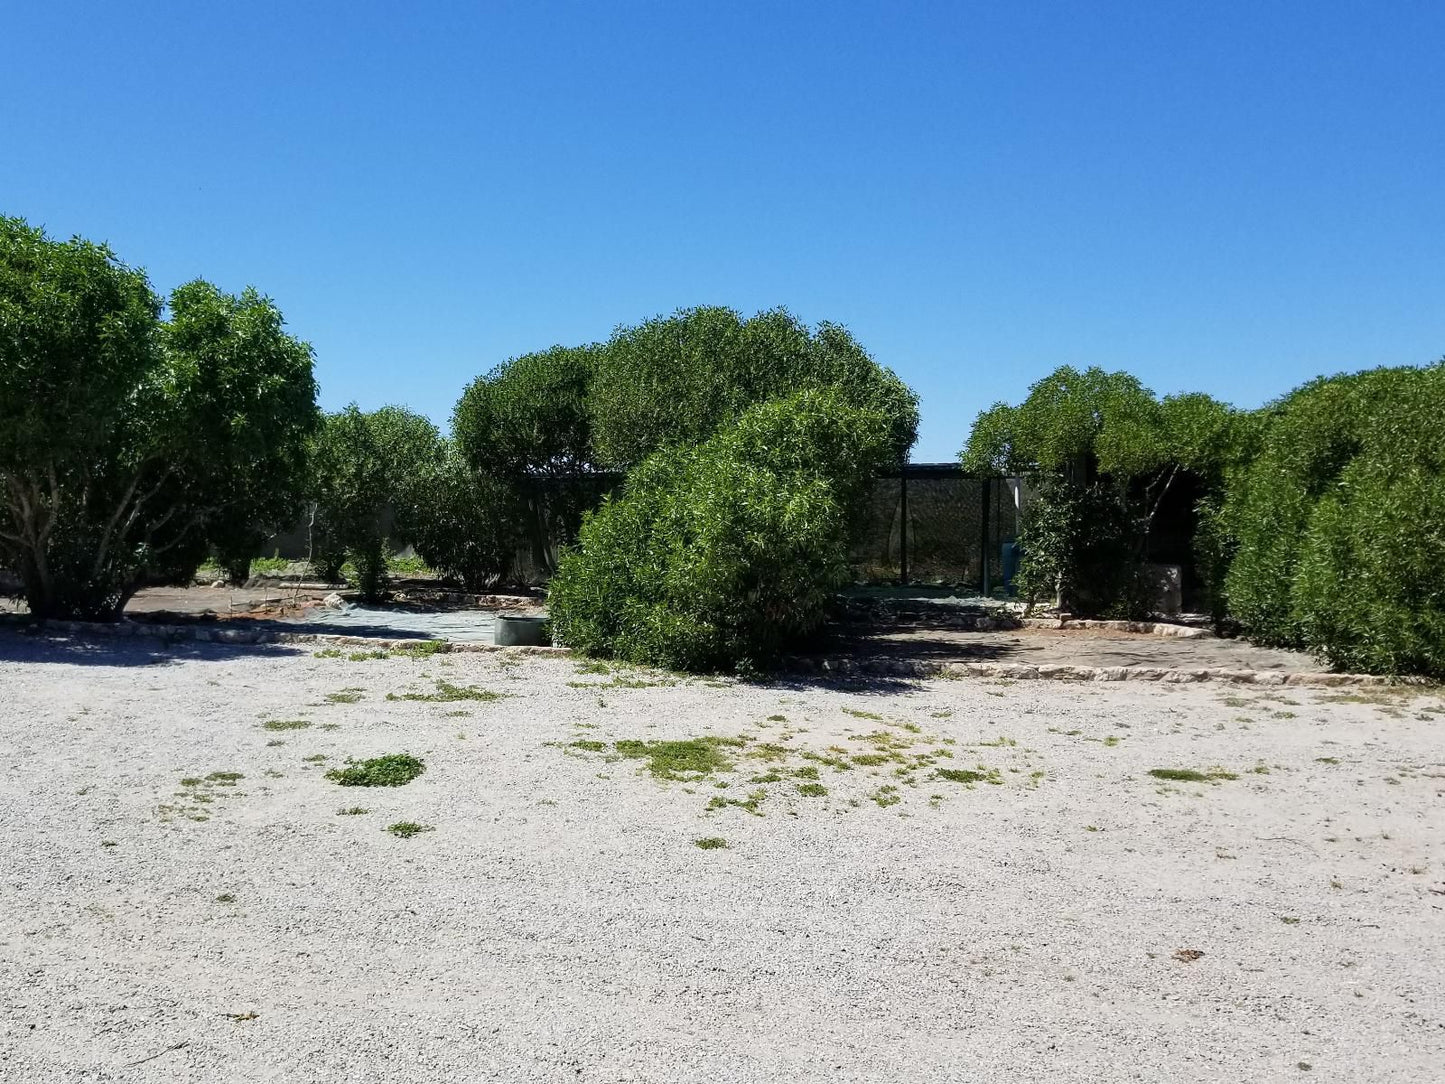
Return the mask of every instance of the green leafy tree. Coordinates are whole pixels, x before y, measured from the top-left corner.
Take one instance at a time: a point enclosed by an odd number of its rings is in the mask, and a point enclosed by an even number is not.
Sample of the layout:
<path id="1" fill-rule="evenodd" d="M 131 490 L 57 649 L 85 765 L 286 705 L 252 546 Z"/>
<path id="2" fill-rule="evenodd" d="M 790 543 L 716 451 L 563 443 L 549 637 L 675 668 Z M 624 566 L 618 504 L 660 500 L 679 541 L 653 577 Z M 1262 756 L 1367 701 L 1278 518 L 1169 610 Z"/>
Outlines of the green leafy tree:
<path id="1" fill-rule="evenodd" d="M 517 496 L 513 489 L 492 476 L 474 470 L 449 440 L 443 454 L 421 483 L 419 508 L 412 529 L 411 541 L 428 565 L 469 592 L 487 591 L 509 575 L 515 552 L 521 540 L 519 525 L 526 518 L 523 510 L 516 508 Z"/>
<path id="2" fill-rule="evenodd" d="M 756 404 L 807 389 L 833 388 L 844 402 L 860 409 L 877 411 L 891 419 L 895 464 L 915 441 L 918 418 L 916 395 L 889 370 L 878 365 L 844 328 L 825 323 L 812 332 L 784 309 L 770 310 L 746 320 L 726 307 L 699 307 L 652 319 L 635 327 L 619 329 L 600 352 L 591 391 L 592 447 L 598 463 L 625 470 L 660 448 L 700 442 Z"/>
<path id="3" fill-rule="evenodd" d="M 575 538 L 583 510 L 595 502 L 595 476 L 593 468 L 590 392 L 599 347 L 556 348 L 511 359 L 469 385 L 456 406 L 452 421 L 453 438 L 463 460 L 478 477 L 472 484 L 486 489 L 488 509 L 504 509 L 513 518 L 515 531 L 530 541 L 535 565 L 544 571 L 553 567 L 552 546 Z"/>
<path id="4" fill-rule="evenodd" d="M 439 433 L 431 421 L 400 406 L 389 406 L 364 414 L 353 404 L 342 411 L 327 416 L 312 450 L 313 491 L 317 504 L 320 564 L 333 575 L 344 558 L 356 568 L 356 585 L 363 600 L 376 601 L 385 590 L 387 578 L 386 558 L 389 545 L 410 543 L 430 514 L 427 502 L 429 480 L 435 477 L 446 452 Z"/>
<path id="5" fill-rule="evenodd" d="M 1147 607 L 1147 592 L 1140 578 L 1155 517 L 1174 484 L 1190 473 L 1212 494 L 1246 446 L 1250 427 L 1241 413 L 1202 394 L 1157 397 L 1128 373 L 1062 367 L 1031 387 L 1028 397 L 1016 407 L 1001 402 L 979 415 L 960 458 L 965 468 L 975 472 L 1030 475 L 1040 483 L 1037 499 L 1020 534 L 1025 556 L 1020 578 L 1032 597 L 1052 593 L 1064 607 L 1076 612 L 1141 614 Z"/>
<path id="6" fill-rule="evenodd" d="M 203 485 L 219 506 L 206 522 L 205 536 L 234 580 L 245 578 L 263 540 L 289 526 L 302 506 L 308 477 L 308 440 L 318 425 L 310 348 L 283 333 L 281 314 L 273 304 L 249 288 L 237 298 L 223 293 L 207 282 L 197 281 L 178 288 L 170 298 L 170 321 L 162 328 L 163 342 L 174 368 L 192 379 L 205 373 L 188 420 L 192 430 L 189 439 L 204 440 L 207 434 L 226 433 L 225 454 L 212 460 Z M 270 404 L 266 415 L 235 411 L 235 399 L 246 387 L 259 403 Z"/>
<path id="7" fill-rule="evenodd" d="M 59 243 L 19 219 L 0 219 L 0 479 L 5 499 L 0 514 L 0 560 L 18 569 L 32 614 L 112 619 L 147 578 L 192 569 L 206 549 L 209 532 L 261 511 L 244 478 L 287 476 L 315 419 L 311 350 L 285 333 L 275 305 L 250 290 L 235 299 L 197 281 L 172 294 L 170 323 L 161 323 L 159 302 L 142 272 L 125 266 L 108 248 L 79 239 Z"/>
<path id="8" fill-rule="evenodd" d="M 759 404 L 700 445 L 672 447 L 653 454 L 630 473 L 625 491 L 585 518 L 578 547 L 566 551 L 548 594 L 553 627 L 561 641 L 586 653 L 685 670 L 752 670 L 819 630 L 834 592 L 849 578 L 848 545 L 856 510 L 878 468 L 893 462 L 898 419 L 882 412 L 855 408 L 833 389 L 808 391 Z"/>

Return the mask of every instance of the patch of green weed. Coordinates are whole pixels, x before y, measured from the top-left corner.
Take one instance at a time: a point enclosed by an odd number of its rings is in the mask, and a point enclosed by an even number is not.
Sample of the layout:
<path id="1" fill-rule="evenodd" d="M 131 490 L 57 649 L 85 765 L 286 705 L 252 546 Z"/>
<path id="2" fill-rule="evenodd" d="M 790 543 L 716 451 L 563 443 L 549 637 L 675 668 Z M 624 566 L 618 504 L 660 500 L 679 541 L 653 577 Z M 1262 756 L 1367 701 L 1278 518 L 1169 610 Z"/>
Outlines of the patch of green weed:
<path id="1" fill-rule="evenodd" d="M 413 701 L 439 703 L 446 703 L 462 701 L 492 701 L 500 699 L 507 695 L 475 686 L 460 686 L 441 680 L 437 680 L 435 693 L 406 693 L 402 694 L 388 693 L 386 699 L 390 701 Z"/>
<path id="2" fill-rule="evenodd" d="M 1220 769 L 1212 769 L 1208 771 L 1202 771 L 1194 769 L 1166 768 L 1157 768 L 1148 770 L 1149 775 L 1162 780 L 1181 782 L 1209 782 L 1225 780 L 1233 780 L 1239 778 L 1236 774 Z"/>
<path id="3" fill-rule="evenodd" d="M 745 744 L 744 739 L 707 736 L 693 739 L 649 742 L 629 739 L 616 741 L 614 747 L 620 756 L 630 759 L 645 759 L 650 773 L 659 779 L 692 781 L 708 775 L 715 771 L 732 769 L 732 763 L 723 752 L 723 748 L 736 748 Z"/>
<path id="4" fill-rule="evenodd" d="M 408 839 L 425 832 L 435 831 L 434 827 L 408 821 L 401 821 L 388 825 L 385 830 L 399 838 Z"/>
<path id="5" fill-rule="evenodd" d="M 350 763 L 345 768 L 331 769 L 325 777 L 343 786 L 399 786 L 410 782 L 426 770 L 422 760 L 402 752 Z"/>
<path id="6" fill-rule="evenodd" d="M 287 731 L 308 728 L 313 724 L 309 721 L 300 719 L 292 719 L 288 720 L 266 720 L 261 725 L 263 730 L 272 731 Z"/>

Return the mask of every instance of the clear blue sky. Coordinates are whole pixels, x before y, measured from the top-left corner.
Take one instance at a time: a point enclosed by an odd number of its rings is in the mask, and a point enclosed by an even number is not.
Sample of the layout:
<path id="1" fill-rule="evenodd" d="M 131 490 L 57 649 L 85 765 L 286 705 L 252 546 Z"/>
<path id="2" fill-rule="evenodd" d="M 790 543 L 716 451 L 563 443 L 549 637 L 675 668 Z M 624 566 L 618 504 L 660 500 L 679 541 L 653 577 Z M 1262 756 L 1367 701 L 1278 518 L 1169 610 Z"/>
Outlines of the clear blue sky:
<path id="1" fill-rule="evenodd" d="M 278 301 L 295 333 L 315 344 L 324 405 L 405 403 L 443 422 L 465 382 L 517 352 L 605 338 L 614 326 L 693 304 L 787 308 L 808 321 L 839 321 L 922 394 L 924 425 L 915 460 L 951 459 L 977 411 L 1065 363 L 1130 369 L 1161 393 L 1195 388 L 1253 406 L 1322 371 L 1432 361 L 1445 352 L 1445 2 L 1423 2 L 1019 3 L 360 3 L 9 4 L 0 49 L 0 212 L 108 242 L 164 290 L 201 275 L 232 291 L 252 283 Z"/>

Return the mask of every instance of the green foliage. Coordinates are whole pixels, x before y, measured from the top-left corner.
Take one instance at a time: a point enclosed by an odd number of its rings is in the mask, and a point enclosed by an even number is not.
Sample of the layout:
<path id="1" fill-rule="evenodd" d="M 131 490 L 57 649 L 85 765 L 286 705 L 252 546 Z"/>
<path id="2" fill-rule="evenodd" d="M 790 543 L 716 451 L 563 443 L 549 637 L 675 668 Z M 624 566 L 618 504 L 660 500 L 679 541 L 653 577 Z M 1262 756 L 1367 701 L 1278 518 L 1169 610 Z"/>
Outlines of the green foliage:
<path id="1" fill-rule="evenodd" d="M 508 559 L 517 542 L 528 539 L 538 568 L 550 568 L 553 542 L 575 538 L 582 512 L 591 501 L 591 490 L 583 480 L 590 471 L 592 455 L 590 390 L 599 347 L 556 348 L 511 359 L 469 385 L 454 410 L 452 425 L 459 458 L 472 475 L 469 482 L 454 472 L 454 491 L 461 499 L 472 489 L 486 511 L 479 538 L 509 546 Z"/>
<path id="2" fill-rule="evenodd" d="M 1019 541 L 1026 555 L 1016 580 L 1020 591 L 1028 600 L 1059 597 L 1065 609 L 1078 613 L 1140 618 L 1147 610 L 1140 556 L 1133 547 L 1135 525 L 1129 515 L 1127 501 L 1117 481 L 1101 477 L 1086 485 L 1075 485 L 1056 475 L 1043 475 L 1020 529 Z"/>
<path id="3" fill-rule="evenodd" d="M 1380 461 L 1388 453 L 1386 442 L 1400 437 L 1400 426 L 1391 421 L 1422 391 L 1420 369 L 1381 369 L 1311 381 L 1268 408 L 1259 454 L 1231 488 L 1222 518 L 1236 551 L 1226 580 L 1230 611 L 1252 636 L 1269 643 L 1303 647 L 1308 641 L 1295 598 L 1297 572 L 1311 520 L 1321 500 L 1338 490 L 1348 465 L 1368 447 L 1367 457 Z M 1439 430 L 1439 414 L 1424 420 L 1420 434 Z M 1408 415 L 1417 428 L 1423 420 L 1416 411 Z M 1406 542 L 1401 558 L 1414 544 L 1397 536 L 1395 542 Z M 1408 445 L 1422 451 L 1418 437 Z"/>
<path id="4" fill-rule="evenodd" d="M 216 508 L 206 522 L 204 534 L 226 566 L 236 566 L 256 554 L 263 539 L 289 526 L 304 497 L 308 476 L 308 441 L 318 426 L 311 349 L 284 333 L 281 314 L 271 302 L 249 288 L 238 297 L 227 295 L 208 283 L 196 280 L 175 290 L 169 299 L 170 321 L 161 328 L 174 380 L 184 382 L 189 392 L 182 439 L 186 448 L 215 443 L 217 453 L 204 471 L 188 479 Z"/>
<path id="5" fill-rule="evenodd" d="M 1237 774 L 1218 768 L 1205 771 L 1185 768 L 1157 768 L 1148 770 L 1149 775 L 1161 780 L 1179 782 L 1212 782 L 1234 780 L 1238 778 Z"/>
<path id="6" fill-rule="evenodd" d="M 1077 613 L 1143 616 L 1148 602 L 1142 579 L 1153 520 L 1166 494 L 1182 473 L 1191 473 L 1205 485 L 1206 501 L 1212 500 L 1235 463 L 1247 456 L 1256 430 L 1248 416 L 1201 394 L 1159 398 L 1128 374 L 1062 367 L 1032 386 L 1026 399 L 1016 407 L 1000 403 L 979 415 L 960 458 L 965 468 L 978 473 L 1026 474 L 1039 483 L 1038 495 L 1028 509 L 1020 539 L 1025 553 L 1019 580 L 1031 598 L 1057 595 L 1064 607 Z"/>
<path id="7" fill-rule="evenodd" d="M 597 462 L 626 469 L 665 447 L 699 443 L 758 403 L 808 389 L 833 388 L 845 404 L 879 413 L 889 419 L 892 461 L 896 462 L 914 442 L 918 418 L 916 395 L 890 371 L 879 366 L 845 329 L 825 322 L 812 332 L 782 308 L 745 319 L 727 308 L 700 307 L 653 319 L 635 327 L 619 329 L 598 355 L 591 393 L 592 443 Z"/>
<path id="8" fill-rule="evenodd" d="M 411 527 L 411 540 L 419 555 L 440 575 L 455 582 L 468 591 L 483 592 L 508 575 L 520 537 L 519 526 L 522 520 L 515 489 L 493 476 L 472 469 L 449 440 L 430 472 L 419 480 L 419 508 Z"/>
<path id="9" fill-rule="evenodd" d="M 312 463 L 322 566 L 332 573 L 341 566 L 343 556 L 355 566 L 354 585 L 366 601 L 378 598 L 386 585 L 388 542 L 410 542 L 428 520 L 427 495 L 445 457 L 445 446 L 433 423 L 403 407 L 389 406 L 365 414 L 352 405 L 339 413 L 328 415 L 313 446 Z"/>
<path id="10" fill-rule="evenodd" d="M 1228 510 L 1240 549 L 1228 576 L 1231 606 L 1249 631 L 1263 639 L 1307 647 L 1340 667 L 1377 673 L 1445 675 L 1445 465 L 1445 365 L 1423 368 L 1382 369 L 1313 382 L 1284 399 L 1275 411 L 1262 454 L 1232 498 Z"/>
<path id="11" fill-rule="evenodd" d="M 19 570 L 33 614 L 112 619 L 147 577 L 189 578 L 214 539 L 229 558 L 239 535 L 285 515 L 298 487 L 306 440 L 316 423 L 311 350 L 282 330 L 282 316 L 272 303 L 251 289 L 234 298 L 199 280 L 180 287 L 170 297 L 170 320 L 160 321 L 160 304 L 142 273 L 126 267 L 106 248 L 79 239 L 57 243 L 18 219 L 0 219 L 0 480 L 6 501 L 0 508 L 0 561 Z"/>
<path id="12" fill-rule="evenodd" d="M 452 422 L 460 453 L 474 469 L 509 479 L 576 473 L 591 461 L 591 427 L 588 395 L 599 347 L 555 348 L 510 359 L 467 387 L 455 409 Z"/>
<path id="13" fill-rule="evenodd" d="M 349 764 L 345 768 L 328 770 L 325 777 L 343 786 L 399 786 L 409 783 L 425 771 L 424 763 L 419 759 L 408 754 L 390 754 Z"/>
<path id="14" fill-rule="evenodd" d="M 649 772 L 656 778 L 667 780 L 696 781 L 717 771 L 731 770 L 733 765 L 723 750 L 744 745 L 743 739 L 708 736 L 694 739 L 660 741 L 620 740 L 615 743 L 617 754 L 624 758 L 646 760 Z"/>
<path id="15" fill-rule="evenodd" d="M 422 693 L 410 692 L 402 694 L 387 693 L 387 699 L 393 701 L 411 701 L 441 703 L 447 703 L 461 701 L 491 701 L 503 698 L 506 694 L 499 693 L 476 686 L 460 686 L 441 680 L 437 680 L 435 693 Z"/>
<path id="16" fill-rule="evenodd" d="M 853 508 L 877 468 L 892 460 L 897 418 L 849 406 L 837 392 L 810 391 L 758 405 L 702 445 L 659 451 L 631 472 L 625 492 L 585 518 L 579 546 L 565 554 L 548 596 L 554 636 L 585 653 L 680 670 L 746 669 L 764 664 L 820 628 L 833 592 L 848 579 L 847 547 Z"/>

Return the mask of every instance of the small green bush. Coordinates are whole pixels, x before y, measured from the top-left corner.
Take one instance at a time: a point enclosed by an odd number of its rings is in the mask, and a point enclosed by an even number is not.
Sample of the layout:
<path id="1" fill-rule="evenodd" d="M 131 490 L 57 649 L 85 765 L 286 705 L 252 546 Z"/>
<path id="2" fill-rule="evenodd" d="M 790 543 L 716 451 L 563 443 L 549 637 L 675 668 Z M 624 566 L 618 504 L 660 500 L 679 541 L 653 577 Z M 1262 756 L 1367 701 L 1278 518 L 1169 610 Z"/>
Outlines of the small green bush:
<path id="1" fill-rule="evenodd" d="M 344 768 L 329 770 L 325 777 L 343 786 L 399 786 L 409 783 L 426 770 L 422 760 L 408 754 L 390 754 L 349 764 Z"/>
<path id="2" fill-rule="evenodd" d="M 625 492 L 585 518 L 578 547 L 564 554 L 548 595 L 554 636 L 584 653 L 686 671 L 746 669 L 766 664 L 819 629 L 834 591 L 849 579 L 847 549 L 854 513 L 876 469 L 890 458 L 893 420 L 879 412 L 855 409 L 833 392 L 810 391 L 756 406 L 703 445 L 666 450 L 649 458 L 630 474 Z"/>

